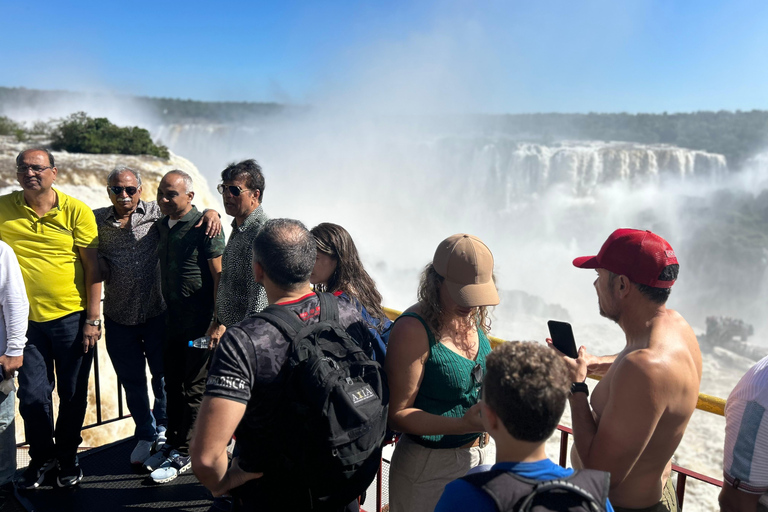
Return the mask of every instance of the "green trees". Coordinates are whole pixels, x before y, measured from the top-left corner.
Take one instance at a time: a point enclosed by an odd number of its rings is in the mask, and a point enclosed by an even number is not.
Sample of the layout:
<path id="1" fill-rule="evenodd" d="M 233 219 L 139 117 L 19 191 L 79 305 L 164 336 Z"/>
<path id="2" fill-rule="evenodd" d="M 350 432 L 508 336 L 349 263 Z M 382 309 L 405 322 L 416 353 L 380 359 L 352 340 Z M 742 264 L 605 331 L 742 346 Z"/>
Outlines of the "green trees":
<path id="1" fill-rule="evenodd" d="M 119 127 L 110 122 L 107 118 L 91 118 L 84 112 L 79 112 L 69 116 L 60 122 L 53 131 L 51 146 L 54 150 L 65 150 L 69 152 L 100 154 L 151 155 L 166 159 L 170 157 L 167 146 L 156 145 L 152 140 L 148 130 L 138 127 Z"/>

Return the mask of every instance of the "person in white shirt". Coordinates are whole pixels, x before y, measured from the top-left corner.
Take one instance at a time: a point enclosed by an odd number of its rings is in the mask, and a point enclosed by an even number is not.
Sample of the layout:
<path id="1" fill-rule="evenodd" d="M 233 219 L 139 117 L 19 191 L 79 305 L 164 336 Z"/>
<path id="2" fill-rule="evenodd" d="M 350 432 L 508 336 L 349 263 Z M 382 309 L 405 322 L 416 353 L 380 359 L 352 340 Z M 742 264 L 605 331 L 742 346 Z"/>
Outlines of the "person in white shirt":
<path id="1" fill-rule="evenodd" d="M 0 241 L 0 361 L 2 377 L 0 381 L 0 487 L 10 483 L 16 469 L 15 410 L 15 394 L 14 377 L 17 370 L 22 366 L 29 311 L 29 306 L 22 274 L 15 253 L 5 242 Z"/>
<path id="2" fill-rule="evenodd" d="M 725 407 L 726 429 L 723 466 L 724 481 L 719 501 L 722 512 L 768 512 L 768 411 L 768 355 L 752 367 L 742 378 L 730 394 Z"/>

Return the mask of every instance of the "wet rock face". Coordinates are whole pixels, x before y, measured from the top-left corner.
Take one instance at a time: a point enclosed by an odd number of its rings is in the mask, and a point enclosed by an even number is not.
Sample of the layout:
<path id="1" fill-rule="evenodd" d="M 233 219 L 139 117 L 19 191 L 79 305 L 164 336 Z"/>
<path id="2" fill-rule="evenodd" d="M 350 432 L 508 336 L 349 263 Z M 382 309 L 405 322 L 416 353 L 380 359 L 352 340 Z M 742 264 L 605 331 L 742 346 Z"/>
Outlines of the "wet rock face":
<path id="1" fill-rule="evenodd" d="M 207 181 L 195 166 L 188 160 L 172 153 L 170 158 L 166 160 L 153 156 L 104 154 L 100 155 L 69 153 L 62 151 L 52 151 L 58 171 L 55 186 L 64 192 L 81 200 L 93 208 L 107 206 L 111 204 L 106 191 L 106 179 L 110 171 L 119 166 L 127 166 L 139 171 L 142 179 L 142 199 L 149 201 L 154 200 L 158 184 L 165 173 L 174 169 L 183 170 L 192 176 L 195 193 L 194 203 L 199 209 L 208 208 L 222 209 L 219 197 L 213 194 Z M 22 150 L 33 147 L 45 147 L 48 141 L 41 137 L 20 143 L 12 136 L 2 136 L 0 140 L 0 193 L 6 193 L 20 188 L 16 179 L 15 162 L 16 157 Z"/>
<path id="2" fill-rule="evenodd" d="M 737 318 L 721 316 L 711 316 L 706 318 L 706 333 L 698 337 L 701 348 L 706 352 L 713 352 L 718 353 L 718 349 L 726 349 L 743 357 L 756 361 L 762 359 L 768 352 L 765 348 L 753 345 L 747 342 L 748 338 L 755 334 L 753 326 Z"/>

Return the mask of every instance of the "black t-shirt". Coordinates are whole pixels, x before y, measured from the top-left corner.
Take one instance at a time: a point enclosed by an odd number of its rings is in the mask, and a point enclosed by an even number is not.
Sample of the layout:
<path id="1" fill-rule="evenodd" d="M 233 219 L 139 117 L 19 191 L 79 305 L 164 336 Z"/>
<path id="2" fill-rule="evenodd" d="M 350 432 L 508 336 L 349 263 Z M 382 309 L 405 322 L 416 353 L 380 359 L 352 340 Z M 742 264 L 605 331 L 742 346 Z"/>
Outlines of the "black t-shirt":
<path id="1" fill-rule="evenodd" d="M 289 452 L 306 449 L 302 444 L 306 439 L 285 439 L 286 429 L 281 423 L 283 407 L 283 383 L 277 378 L 287 358 L 290 342 L 275 326 L 260 318 L 248 318 L 227 330 L 214 354 L 208 376 L 205 395 L 232 400 L 246 404 L 246 411 L 236 430 L 240 467 L 246 471 L 263 472 L 264 476 L 232 491 L 235 500 L 245 509 L 258 504 L 259 510 L 308 510 L 315 506 L 310 492 L 301 485 L 297 472 L 307 468 L 285 466 L 285 460 L 293 460 Z M 339 323 L 371 356 L 374 339 L 360 313 L 347 297 L 338 297 Z M 307 325 L 319 322 L 320 302 L 316 294 L 311 293 L 295 301 L 280 304 L 291 310 Z"/>
<path id="2" fill-rule="evenodd" d="M 224 398 L 248 404 L 253 395 L 274 382 L 287 357 L 287 350 L 290 342 L 275 326 L 260 318 L 249 318 L 227 329 L 214 354 L 207 381 L 205 395 Z M 372 345 L 373 339 L 360 313 L 346 296 L 338 297 L 339 322 L 352 337 L 368 350 Z M 280 304 L 294 312 L 307 325 L 318 322 L 320 312 L 319 298 L 312 292 L 297 300 Z M 249 413 L 254 413 L 249 406 L 243 423 L 248 423 Z M 259 416 L 263 416 L 266 411 L 258 411 Z"/>

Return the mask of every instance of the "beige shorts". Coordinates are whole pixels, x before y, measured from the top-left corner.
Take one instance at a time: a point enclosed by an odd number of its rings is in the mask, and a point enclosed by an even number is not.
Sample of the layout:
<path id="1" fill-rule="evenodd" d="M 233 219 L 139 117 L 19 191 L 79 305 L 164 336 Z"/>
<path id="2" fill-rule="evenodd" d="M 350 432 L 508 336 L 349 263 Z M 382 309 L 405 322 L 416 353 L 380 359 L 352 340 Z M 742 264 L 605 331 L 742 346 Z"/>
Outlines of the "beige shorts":
<path id="1" fill-rule="evenodd" d="M 478 447 L 447 449 L 436 449 L 420 446 L 405 434 L 397 444 L 392 457 L 389 476 L 389 498 L 390 512 L 433 512 L 447 484 L 456 479 L 464 476 L 470 468 L 483 464 L 494 464 L 496 456 L 495 442 L 490 438 L 489 444 L 482 448 Z"/>

